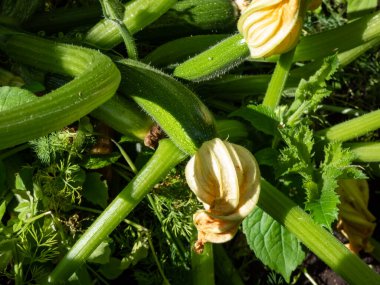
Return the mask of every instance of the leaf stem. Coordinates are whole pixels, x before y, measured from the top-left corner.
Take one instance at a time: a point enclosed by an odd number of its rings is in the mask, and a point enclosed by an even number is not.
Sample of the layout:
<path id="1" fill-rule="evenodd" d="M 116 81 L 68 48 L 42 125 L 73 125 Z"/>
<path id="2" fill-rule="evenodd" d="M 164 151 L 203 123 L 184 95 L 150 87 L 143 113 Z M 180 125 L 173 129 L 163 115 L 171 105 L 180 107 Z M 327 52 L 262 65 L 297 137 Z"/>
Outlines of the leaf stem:
<path id="1" fill-rule="evenodd" d="M 351 151 L 356 155 L 355 159 L 356 161 L 365 162 L 380 162 L 380 142 L 365 142 L 361 143 L 350 143 L 344 144 L 345 147 L 349 147 Z"/>
<path id="2" fill-rule="evenodd" d="M 64 257 L 53 271 L 48 278 L 47 283 L 58 283 L 63 280 L 67 280 L 86 260 L 91 253 L 117 226 L 138 204 L 158 181 L 165 177 L 171 169 L 187 156 L 176 148 L 170 140 L 166 139 L 161 141 L 154 155 L 135 177 L 119 194 L 87 230 Z"/>
<path id="3" fill-rule="evenodd" d="M 376 130 L 380 128 L 380 108 L 379 110 L 373 111 L 361 116 L 341 123 L 323 130 L 316 132 L 316 135 L 323 137 L 329 141 L 337 141 L 344 142 L 358 137 L 366 134 L 369 132 Z"/>
<path id="4" fill-rule="evenodd" d="M 264 99 L 262 104 L 269 107 L 274 110 L 278 105 L 285 85 L 291 68 L 295 49 L 293 49 L 286 53 L 281 55 L 276 65 L 275 69 L 268 86 Z"/>
<path id="5" fill-rule="evenodd" d="M 357 256 L 351 252 L 331 234 L 313 221 L 311 217 L 286 196 L 269 183 L 262 178 L 261 187 L 262 185 L 258 206 L 270 215 L 290 231 L 303 243 L 332 269 L 344 278 L 348 283 L 353 285 L 370 284 L 380 284 L 380 276 L 369 267 Z"/>

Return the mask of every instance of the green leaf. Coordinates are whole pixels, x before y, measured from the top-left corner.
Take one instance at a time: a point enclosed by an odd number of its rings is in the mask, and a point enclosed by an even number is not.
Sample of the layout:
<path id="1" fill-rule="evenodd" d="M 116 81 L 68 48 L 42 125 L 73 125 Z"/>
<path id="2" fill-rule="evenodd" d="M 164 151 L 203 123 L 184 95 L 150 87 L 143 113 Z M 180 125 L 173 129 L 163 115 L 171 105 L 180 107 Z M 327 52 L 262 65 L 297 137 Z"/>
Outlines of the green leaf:
<path id="1" fill-rule="evenodd" d="M 92 281 L 87 269 L 85 266 L 81 266 L 75 273 L 73 273 L 67 281 L 67 284 L 70 285 L 93 285 L 93 281 Z"/>
<path id="2" fill-rule="evenodd" d="M 6 172 L 6 168 L 4 163 L 1 159 L 0 161 L 0 199 L 4 196 L 7 191 L 6 183 L 7 177 Z"/>
<path id="3" fill-rule="evenodd" d="M 258 130 L 266 134 L 276 136 L 274 135 L 278 135 L 278 128 L 280 121 L 276 115 L 270 107 L 261 105 L 250 105 L 246 107 L 243 107 L 231 113 L 228 117 L 240 117 L 248 121 Z"/>
<path id="4" fill-rule="evenodd" d="M 110 246 L 108 241 L 102 241 L 100 245 L 94 250 L 88 258 L 87 261 L 93 263 L 101 264 L 105 264 L 109 262 L 110 258 L 111 252 Z"/>
<path id="5" fill-rule="evenodd" d="M 1 221 L 6 211 L 6 201 L 3 201 L 0 206 L 0 225 L 2 225 L 2 222 Z"/>
<path id="6" fill-rule="evenodd" d="M 115 279 L 120 276 L 122 272 L 130 267 L 135 265 L 141 260 L 147 257 L 149 248 L 148 241 L 147 237 L 141 234 L 136 240 L 130 253 L 121 260 L 115 258 L 111 258 L 109 263 L 105 264 L 101 266 L 100 271 L 105 277 L 111 280 Z"/>
<path id="7" fill-rule="evenodd" d="M 101 266 L 99 271 L 101 272 L 104 277 L 110 280 L 113 280 L 117 278 L 121 275 L 124 270 L 124 269 L 121 268 L 121 260 L 117 258 L 113 257 L 111 257 L 109 262 L 106 264 L 104 264 Z"/>
<path id="8" fill-rule="evenodd" d="M 305 255 L 300 243 L 296 237 L 282 226 L 270 216 L 259 208 L 256 208 L 243 222 L 243 231 L 246 235 L 248 244 L 258 258 L 266 265 L 275 271 L 281 274 L 288 283 L 290 282 L 290 277 L 292 273 L 304 259 Z"/>
<path id="9" fill-rule="evenodd" d="M 347 13 L 349 18 L 351 19 L 360 17 L 364 15 L 372 12 L 376 9 L 378 4 L 378 0 L 347 0 Z"/>
<path id="10" fill-rule="evenodd" d="M 98 205 L 102 207 L 102 208 L 106 208 L 108 199 L 108 190 L 107 183 L 101 179 L 101 174 L 97 173 L 87 173 L 85 183 L 84 181 L 83 188 L 83 196 L 89 201 L 95 205 Z"/>
<path id="11" fill-rule="evenodd" d="M 122 155 L 118 154 L 120 153 L 114 152 L 110 154 L 96 156 L 92 156 L 88 157 L 84 164 L 82 166 L 87 169 L 99 169 L 115 163 L 120 157 Z"/>
<path id="12" fill-rule="evenodd" d="M 343 149 L 340 143 L 331 143 L 324 149 L 325 155 L 325 159 L 321 165 L 317 181 L 306 183 L 305 185 L 308 191 L 307 200 L 305 204 L 305 209 L 310 211 L 312 217 L 317 223 L 331 230 L 331 224 L 337 217 L 338 211 L 337 206 L 339 203 L 339 197 L 336 192 L 338 185 L 338 179 L 342 177 L 343 175 L 356 177 L 362 175 L 360 171 L 352 166 L 351 163 L 355 156 L 349 149 Z"/>
<path id="13" fill-rule="evenodd" d="M 31 167 L 25 166 L 21 168 L 21 170 L 16 175 L 15 185 L 16 189 L 21 190 L 26 190 L 31 191 L 33 188 L 33 180 L 32 182 L 33 177 L 33 173 L 34 169 Z"/>
<path id="14" fill-rule="evenodd" d="M 4 268 L 5 270 L 12 260 L 13 256 L 13 250 L 16 241 L 13 239 L 5 239 L 1 241 L 0 242 L 0 271 L 3 272 Z"/>
<path id="15" fill-rule="evenodd" d="M 325 97 L 329 96 L 331 92 L 326 87 L 325 81 L 330 79 L 333 74 L 335 73 L 339 66 L 339 64 L 336 54 L 335 56 L 326 57 L 322 66 L 315 74 L 310 77 L 308 81 L 302 79 L 295 93 L 295 100 L 289 108 L 285 115 L 287 125 L 293 125 L 299 122 L 299 121 L 304 114 L 308 112 L 314 112 L 316 108 Z"/>
<path id="16" fill-rule="evenodd" d="M 38 98 L 34 94 L 27 90 L 18 87 L 14 87 L 4 86 L 0 88 L 0 112 L 11 109 L 15 107 L 19 106 L 32 101 L 38 100 Z"/>
<path id="17" fill-rule="evenodd" d="M 287 128 L 281 129 L 281 135 L 283 139 L 286 144 L 285 148 L 280 150 L 280 156 L 278 160 L 278 167 L 276 167 L 277 176 L 282 176 L 293 173 L 301 175 L 305 179 L 311 179 L 313 171 L 313 164 L 314 164 L 312 160 L 313 156 L 312 150 L 314 143 L 313 137 L 313 133 L 306 125 L 302 125 L 297 128 Z"/>
<path id="18" fill-rule="evenodd" d="M 270 148 L 264 148 L 255 153 L 254 155 L 259 165 L 265 165 L 272 166 L 277 164 L 278 160 L 279 153 L 276 149 Z"/>

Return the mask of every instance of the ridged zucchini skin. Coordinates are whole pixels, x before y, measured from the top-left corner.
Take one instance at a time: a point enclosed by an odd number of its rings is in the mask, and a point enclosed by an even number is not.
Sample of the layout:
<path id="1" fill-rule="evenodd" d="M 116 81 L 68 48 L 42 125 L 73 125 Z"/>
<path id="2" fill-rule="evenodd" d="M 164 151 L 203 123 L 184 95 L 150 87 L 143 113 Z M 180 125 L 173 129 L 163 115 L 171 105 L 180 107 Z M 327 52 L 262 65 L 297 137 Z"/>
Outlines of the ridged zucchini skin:
<path id="1" fill-rule="evenodd" d="M 2 149 L 26 142 L 32 139 L 62 128 L 76 121 L 98 107 L 114 95 L 120 82 L 120 73 L 111 59 L 97 51 L 72 45 L 58 43 L 28 35 L 19 34 L 9 36 L 4 45 L 0 45 L 9 56 L 18 62 L 44 70 L 71 76 L 75 78 L 61 87 L 32 101 L 5 111 L 0 112 L 0 149 Z"/>
<path id="2" fill-rule="evenodd" d="M 161 40 L 168 40 L 192 35 L 214 33 L 226 32 L 228 33 L 236 30 L 236 25 L 239 15 L 237 8 L 232 0 L 183 0 L 178 2 L 162 16 L 156 21 L 141 32 L 135 36 L 139 39 L 146 39 L 150 41 L 154 39 Z"/>
<path id="3" fill-rule="evenodd" d="M 152 117 L 163 129 L 173 141 L 181 150 L 190 155 L 194 154 L 204 141 L 210 140 L 216 137 L 216 130 L 213 116 L 208 109 L 194 93 L 182 84 L 171 77 L 143 63 L 127 59 L 117 61 L 117 65 L 122 75 L 123 79 L 119 89 L 120 93 L 130 97 Z"/>
<path id="4" fill-rule="evenodd" d="M 209 47 L 214 45 L 218 42 L 222 40 L 227 37 L 227 35 L 221 34 L 213 34 L 211 35 L 197 35 L 189 37 L 180 38 L 166 43 L 160 46 L 147 55 L 142 61 L 146 63 L 156 67 L 165 66 L 178 63 L 183 61 L 203 51 Z"/>
<path id="5" fill-rule="evenodd" d="M 41 6 L 42 6 L 43 1 L 41 0 L 4 0 L 0 1 L 0 15 L 17 19 L 18 22 L 21 23 L 29 19 L 37 9 Z"/>

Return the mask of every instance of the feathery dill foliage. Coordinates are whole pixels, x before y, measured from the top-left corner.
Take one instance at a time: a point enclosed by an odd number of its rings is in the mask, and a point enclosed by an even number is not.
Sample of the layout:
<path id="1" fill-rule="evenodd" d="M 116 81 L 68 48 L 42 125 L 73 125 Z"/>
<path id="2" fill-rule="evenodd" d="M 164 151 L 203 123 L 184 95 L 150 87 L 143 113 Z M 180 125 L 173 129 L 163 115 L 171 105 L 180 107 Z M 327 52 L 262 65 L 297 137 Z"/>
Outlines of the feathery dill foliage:
<path id="1" fill-rule="evenodd" d="M 189 243 L 193 232 L 193 226 L 192 215 L 196 210 L 200 208 L 200 204 L 193 193 L 188 187 L 184 175 L 184 169 L 179 168 L 174 172 L 173 172 L 161 183 L 155 188 L 153 197 L 155 204 L 154 212 L 159 212 L 164 217 L 161 221 L 163 231 L 172 231 L 176 237 L 184 237 Z"/>
<path id="2" fill-rule="evenodd" d="M 94 143 L 94 137 L 87 133 L 85 128 L 89 126 L 89 121 L 82 119 L 77 130 L 67 128 L 30 141 L 30 144 L 40 162 L 35 164 L 36 171 L 33 180 L 36 185 L 43 194 L 42 201 L 46 209 L 57 211 L 61 210 L 65 211 L 71 208 L 72 204 L 76 203 L 80 204 L 82 187 L 86 177 L 85 171 L 79 165 L 87 147 Z"/>

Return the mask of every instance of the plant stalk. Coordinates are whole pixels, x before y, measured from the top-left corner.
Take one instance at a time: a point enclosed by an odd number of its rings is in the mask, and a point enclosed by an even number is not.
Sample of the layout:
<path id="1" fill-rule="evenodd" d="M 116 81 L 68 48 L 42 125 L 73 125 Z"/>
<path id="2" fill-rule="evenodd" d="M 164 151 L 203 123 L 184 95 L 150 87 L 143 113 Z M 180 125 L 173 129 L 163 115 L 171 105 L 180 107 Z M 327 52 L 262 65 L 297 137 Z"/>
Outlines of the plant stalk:
<path id="1" fill-rule="evenodd" d="M 380 142 L 365 142 L 361 143 L 350 143 L 344 144 L 345 147 L 349 147 L 351 151 L 356 155 L 355 159 L 356 161 L 365 162 L 380 162 Z"/>
<path id="2" fill-rule="evenodd" d="M 201 254 L 196 253 L 191 249 L 192 276 L 192 285 L 215 285 L 214 270 L 214 264 L 213 243 L 205 243 L 203 251 Z"/>
<path id="3" fill-rule="evenodd" d="M 289 74 L 292 64 L 295 49 L 293 49 L 286 53 L 281 55 L 276 65 L 275 69 L 268 86 L 262 105 L 270 107 L 273 111 L 277 107 L 280 101 L 281 96 Z"/>
<path id="4" fill-rule="evenodd" d="M 379 110 L 373 111 L 361 116 L 338 124 L 329 128 L 316 132 L 316 135 L 323 137 L 329 141 L 335 141 L 344 142 L 358 137 L 380 128 L 380 108 Z"/>

